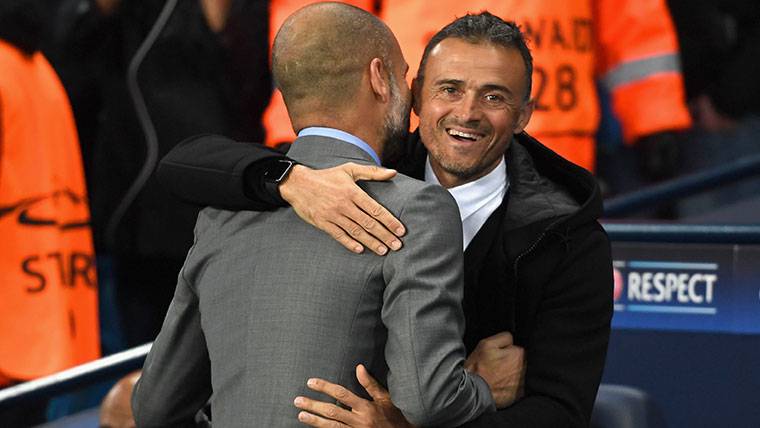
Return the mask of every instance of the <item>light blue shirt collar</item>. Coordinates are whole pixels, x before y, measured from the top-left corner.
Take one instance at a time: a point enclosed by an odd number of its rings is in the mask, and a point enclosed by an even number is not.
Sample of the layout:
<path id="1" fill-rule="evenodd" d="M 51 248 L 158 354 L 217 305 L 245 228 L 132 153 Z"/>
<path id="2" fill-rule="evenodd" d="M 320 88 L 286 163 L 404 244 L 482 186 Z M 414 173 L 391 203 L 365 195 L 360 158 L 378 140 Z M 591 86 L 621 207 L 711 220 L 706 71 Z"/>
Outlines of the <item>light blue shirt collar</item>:
<path id="1" fill-rule="evenodd" d="M 320 136 L 338 139 L 351 144 L 361 149 L 369 154 L 373 159 L 377 165 L 381 165 L 381 162 L 376 152 L 365 142 L 361 139 L 351 134 L 334 128 L 320 127 L 308 127 L 303 129 L 298 133 L 298 137 L 311 136 Z"/>

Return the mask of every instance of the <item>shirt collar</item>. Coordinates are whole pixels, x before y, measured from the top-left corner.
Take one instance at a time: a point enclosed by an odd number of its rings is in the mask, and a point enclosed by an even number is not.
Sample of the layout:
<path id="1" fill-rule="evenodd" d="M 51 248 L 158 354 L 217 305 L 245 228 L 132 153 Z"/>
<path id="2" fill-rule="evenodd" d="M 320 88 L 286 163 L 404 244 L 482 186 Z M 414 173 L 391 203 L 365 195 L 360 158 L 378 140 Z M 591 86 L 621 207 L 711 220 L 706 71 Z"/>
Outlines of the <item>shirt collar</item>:
<path id="1" fill-rule="evenodd" d="M 337 139 L 351 144 L 361 149 L 370 155 L 377 165 L 381 165 L 381 162 L 377 154 L 366 142 L 352 134 L 334 128 L 320 127 L 308 127 L 303 129 L 298 133 L 298 137 L 311 136 L 319 136 Z"/>
<path id="2" fill-rule="evenodd" d="M 456 201 L 460 211 L 461 218 L 463 221 L 488 203 L 493 195 L 504 190 L 508 183 L 508 179 L 506 171 L 506 163 L 504 157 L 502 157 L 500 163 L 490 172 L 484 176 L 471 182 L 447 189 Z M 433 171 L 428 155 L 425 168 L 425 181 L 431 183 L 441 185 Z"/>

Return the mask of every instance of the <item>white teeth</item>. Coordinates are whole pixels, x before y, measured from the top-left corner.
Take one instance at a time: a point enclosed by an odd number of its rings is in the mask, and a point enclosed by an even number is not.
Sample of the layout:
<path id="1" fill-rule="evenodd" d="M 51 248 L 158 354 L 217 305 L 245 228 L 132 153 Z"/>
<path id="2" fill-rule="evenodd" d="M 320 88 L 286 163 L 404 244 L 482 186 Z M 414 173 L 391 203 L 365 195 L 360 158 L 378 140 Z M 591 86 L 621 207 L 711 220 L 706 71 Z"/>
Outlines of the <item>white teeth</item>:
<path id="1" fill-rule="evenodd" d="M 449 135 L 456 136 L 469 139 L 476 140 L 479 138 L 479 135 L 475 134 L 468 133 L 452 129 L 448 129 L 447 131 Z"/>

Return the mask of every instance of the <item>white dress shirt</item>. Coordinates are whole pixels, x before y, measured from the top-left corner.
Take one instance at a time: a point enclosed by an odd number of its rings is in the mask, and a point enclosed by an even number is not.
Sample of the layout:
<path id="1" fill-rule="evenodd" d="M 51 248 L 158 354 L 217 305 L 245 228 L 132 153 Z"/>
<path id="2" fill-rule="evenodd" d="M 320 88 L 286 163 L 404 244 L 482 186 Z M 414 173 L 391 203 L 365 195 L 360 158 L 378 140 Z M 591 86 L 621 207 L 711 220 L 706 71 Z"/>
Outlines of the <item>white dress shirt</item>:
<path id="1" fill-rule="evenodd" d="M 465 249 L 492 213 L 499 207 L 502 202 L 508 187 L 508 179 L 506 171 L 506 162 L 502 156 L 501 162 L 488 174 L 474 181 L 462 185 L 447 189 L 454 198 L 459 208 L 463 231 L 463 249 Z M 441 185 L 431 167 L 429 156 L 427 157 L 425 171 L 425 182 Z"/>

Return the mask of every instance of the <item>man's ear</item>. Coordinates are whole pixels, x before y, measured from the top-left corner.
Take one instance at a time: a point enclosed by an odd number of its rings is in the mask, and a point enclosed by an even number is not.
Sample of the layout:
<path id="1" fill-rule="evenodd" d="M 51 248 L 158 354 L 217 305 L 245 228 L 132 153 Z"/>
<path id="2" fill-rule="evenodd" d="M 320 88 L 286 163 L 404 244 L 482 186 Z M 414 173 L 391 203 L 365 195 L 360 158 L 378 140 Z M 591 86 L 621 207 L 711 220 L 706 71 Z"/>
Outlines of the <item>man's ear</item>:
<path id="1" fill-rule="evenodd" d="M 418 117 L 420 114 L 420 105 L 419 105 L 421 98 L 420 94 L 421 90 L 421 84 L 417 77 L 412 79 L 411 87 L 412 95 L 412 100 L 413 102 L 412 107 L 414 112 Z"/>
<path id="2" fill-rule="evenodd" d="M 514 132 L 514 134 L 518 134 L 524 131 L 525 128 L 528 124 L 534 110 L 535 104 L 534 100 L 532 99 L 523 106 L 520 112 Z"/>
<path id="3" fill-rule="evenodd" d="M 390 102 L 390 90 L 389 83 L 386 78 L 388 75 L 386 68 L 383 62 L 380 58 L 373 58 L 370 63 L 369 74 L 370 85 L 377 99 L 383 102 Z"/>

